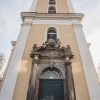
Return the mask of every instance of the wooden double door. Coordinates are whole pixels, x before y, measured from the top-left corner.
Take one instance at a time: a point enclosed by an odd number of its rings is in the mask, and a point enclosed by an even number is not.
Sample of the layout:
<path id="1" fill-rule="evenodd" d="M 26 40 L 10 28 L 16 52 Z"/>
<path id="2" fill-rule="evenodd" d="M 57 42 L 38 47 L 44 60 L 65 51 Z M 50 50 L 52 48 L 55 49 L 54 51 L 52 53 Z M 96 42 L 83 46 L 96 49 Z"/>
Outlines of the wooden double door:
<path id="1" fill-rule="evenodd" d="M 64 88 L 63 79 L 40 79 L 39 89 L 38 100 L 64 100 Z"/>

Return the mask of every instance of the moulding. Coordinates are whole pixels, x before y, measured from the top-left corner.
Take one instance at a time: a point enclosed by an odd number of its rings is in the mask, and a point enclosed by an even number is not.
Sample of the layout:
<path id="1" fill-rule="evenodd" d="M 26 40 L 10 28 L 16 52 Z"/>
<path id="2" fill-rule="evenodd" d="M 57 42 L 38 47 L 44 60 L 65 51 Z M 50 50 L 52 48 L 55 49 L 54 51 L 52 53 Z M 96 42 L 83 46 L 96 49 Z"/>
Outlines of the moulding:
<path id="1" fill-rule="evenodd" d="M 32 20 L 37 19 L 43 19 L 47 20 L 48 19 L 53 20 L 51 19 L 58 20 L 58 19 L 61 20 L 59 19 L 64 20 L 68 19 L 73 20 L 77 20 L 81 21 L 84 15 L 83 13 L 60 13 L 52 14 L 44 13 L 30 12 L 22 12 L 21 15 L 23 21 L 27 19 L 34 19 Z"/>

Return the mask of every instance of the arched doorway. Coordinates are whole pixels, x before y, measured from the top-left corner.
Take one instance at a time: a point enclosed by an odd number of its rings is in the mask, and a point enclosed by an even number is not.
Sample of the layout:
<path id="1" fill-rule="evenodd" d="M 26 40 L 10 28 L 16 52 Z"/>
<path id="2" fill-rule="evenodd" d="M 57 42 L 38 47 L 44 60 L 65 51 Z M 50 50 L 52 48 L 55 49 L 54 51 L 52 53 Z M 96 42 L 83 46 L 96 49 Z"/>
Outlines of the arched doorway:
<path id="1" fill-rule="evenodd" d="M 37 100 L 64 100 L 64 90 L 63 75 L 62 74 L 58 69 L 54 68 L 50 69 L 51 68 L 48 68 L 46 69 L 41 73 L 40 78 L 39 88 L 39 92 L 38 96 L 39 94 L 39 99 Z"/>

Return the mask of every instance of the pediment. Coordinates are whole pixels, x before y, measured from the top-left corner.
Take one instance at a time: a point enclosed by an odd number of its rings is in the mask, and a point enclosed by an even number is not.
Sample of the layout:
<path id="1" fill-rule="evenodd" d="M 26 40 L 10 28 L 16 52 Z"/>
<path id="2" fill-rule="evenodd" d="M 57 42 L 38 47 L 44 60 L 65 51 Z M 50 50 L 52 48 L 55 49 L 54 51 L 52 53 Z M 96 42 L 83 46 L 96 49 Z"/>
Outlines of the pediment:
<path id="1" fill-rule="evenodd" d="M 44 43 L 43 44 L 43 45 L 38 47 L 37 44 L 34 44 L 33 49 L 31 53 L 31 57 L 34 58 L 34 55 L 39 55 L 39 57 L 44 58 L 56 58 L 69 57 L 71 59 L 73 56 L 70 45 L 67 45 L 67 47 L 61 47 L 60 44 L 54 43 L 46 43 L 48 44 Z"/>

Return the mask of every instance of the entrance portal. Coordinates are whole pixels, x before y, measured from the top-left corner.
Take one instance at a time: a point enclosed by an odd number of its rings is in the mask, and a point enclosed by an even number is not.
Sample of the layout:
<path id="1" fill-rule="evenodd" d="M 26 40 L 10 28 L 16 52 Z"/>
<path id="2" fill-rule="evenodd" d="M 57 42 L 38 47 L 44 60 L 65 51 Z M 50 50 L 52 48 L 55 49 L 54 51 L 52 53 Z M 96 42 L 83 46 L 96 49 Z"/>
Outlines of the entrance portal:
<path id="1" fill-rule="evenodd" d="M 41 74 L 41 77 L 39 85 L 39 93 L 38 96 L 39 94 L 38 100 L 64 100 L 64 85 L 61 73 L 57 71 L 54 69 L 50 70 L 50 69 L 46 70 Z"/>
<path id="2" fill-rule="evenodd" d="M 64 92 L 63 79 L 40 79 L 39 92 L 39 100 L 64 100 Z"/>

